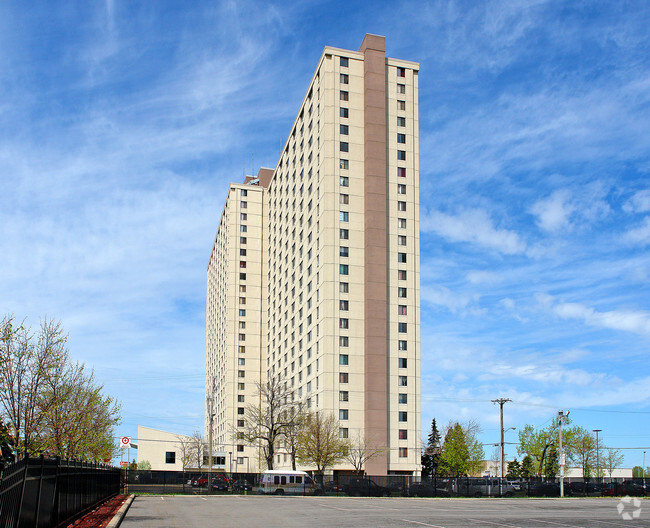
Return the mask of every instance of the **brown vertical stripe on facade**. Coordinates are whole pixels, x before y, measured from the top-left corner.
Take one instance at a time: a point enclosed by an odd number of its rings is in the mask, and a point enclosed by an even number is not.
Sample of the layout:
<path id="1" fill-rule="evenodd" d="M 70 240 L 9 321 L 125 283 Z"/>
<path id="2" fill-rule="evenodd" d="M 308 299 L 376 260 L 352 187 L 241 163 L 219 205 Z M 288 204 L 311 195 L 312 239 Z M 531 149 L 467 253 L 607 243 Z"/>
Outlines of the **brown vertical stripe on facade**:
<path id="1" fill-rule="evenodd" d="M 365 250 L 364 255 L 365 277 L 364 351 L 365 373 L 365 428 L 367 440 L 374 446 L 389 448 L 388 430 L 387 311 L 387 202 L 386 87 L 385 37 L 367 34 L 359 50 L 364 54 L 364 194 Z M 367 475 L 386 475 L 388 468 L 388 453 L 387 448 L 382 454 L 368 461 L 365 468 Z"/>

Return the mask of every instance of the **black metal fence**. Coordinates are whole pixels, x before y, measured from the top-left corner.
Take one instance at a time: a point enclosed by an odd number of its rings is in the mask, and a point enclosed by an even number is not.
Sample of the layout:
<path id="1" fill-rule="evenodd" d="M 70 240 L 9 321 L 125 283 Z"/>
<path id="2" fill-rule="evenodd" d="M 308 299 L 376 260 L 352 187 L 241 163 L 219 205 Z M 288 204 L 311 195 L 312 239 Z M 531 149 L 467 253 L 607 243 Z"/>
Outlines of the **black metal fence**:
<path id="1" fill-rule="evenodd" d="M 424 479 L 408 476 L 362 476 L 347 474 L 335 474 L 321 479 L 314 475 L 315 487 L 319 493 L 334 495 L 369 496 L 460 497 L 560 497 L 559 479 L 534 479 L 512 480 L 489 477 L 438 478 Z M 214 473 L 182 472 L 123 470 L 124 493 L 175 494 L 189 494 L 260 493 L 260 473 Z M 564 478 L 564 496 L 650 496 L 650 479 L 598 479 Z M 310 494 L 314 492 L 314 487 L 308 486 L 300 490 L 288 491 L 284 493 Z M 212 479 L 212 487 L 207 483 Z"/>
<path id="2" fill-rule="evenodd" d="M 25 458 L 5 468 L 0 485 L 0 528 L 54 528 L 64 526 L 106 500 L 118 494 L 120 490 L 120 469 L 94 464 L 41 457 L 39 458 Z"/>

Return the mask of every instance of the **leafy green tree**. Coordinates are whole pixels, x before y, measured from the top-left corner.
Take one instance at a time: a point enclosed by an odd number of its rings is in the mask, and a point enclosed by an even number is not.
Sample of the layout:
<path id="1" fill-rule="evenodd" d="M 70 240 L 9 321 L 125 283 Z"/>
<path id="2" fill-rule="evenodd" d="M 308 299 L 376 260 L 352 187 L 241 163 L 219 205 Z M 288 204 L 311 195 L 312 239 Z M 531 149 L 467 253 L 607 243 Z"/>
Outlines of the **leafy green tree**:
<path id="1" fill-rule="evenodd" d="M 151 464 L 148 460 L 144 460 L 139 462 L 138 461 L 137 468 L 139 471 L 151 471 Z"/>
<path id="2" fill-rule="evenodd" d="M 544 469 L 543 473 L 545 477 L 550 478 L 555 478 L 559 471 L 559 455 L 554 445 L 550 447 L 545 460 Z"/>
<path id="3" fill-rule="evenodd" d="M 480 432 L 480 428 L 476 422 L 470 421 L 463 425 L 458 422 L 453 422 L 448 425 L 440 459 L 440 466 L 443 474 L 455 477 L 474 474 L 480 470 L 484 453 L 483 449 L 476 436 Z"/>
<path id="4" fill-rule="evenodd" d="M 508 464 L 507 468 L 506 478 L 511 480 L 515 480 L 521 478 L 521 464 L 516 458 Z"/>
<path id="5" fill-rule="evenodd" d="M 321 481 L 325 469 L 346 459 L 349 448 L 349 441 L 340 438 L 340 424 L 332 414 L 321 411 L 307 414 L 304 420 L 304 425 L 298 440 L 297 458 L 300 463 L 312 467 L 316 467 L 317 473 Z"/>
<path id="6" fill-rule="evenodd" d="M 522 459 L 520 475 L 523 478 L 529 478 L 535 475 L 536 473 L 535 467 L 535 463 L 530 455 L 527 455 Z"/>
<path id="7" fill-rule="evenodd" d="M 633 474 L 633 478 L 643 478 L 644 476 L 644 474 L 643 467 L 639 466 L 634 466 L 632 472 Z"/>
<path id="8" fill-rule="evenodd" d="M 570 430 L 570 434 L 567 439 L 567 445 L 569 453 L 569 457 L 577 466 L 582 468 L 583 478 L 589 478 L 595 465 L 596 457 L 596 440 L 594 435 L 589 431 L 581 427 L 575 427 Z"/>

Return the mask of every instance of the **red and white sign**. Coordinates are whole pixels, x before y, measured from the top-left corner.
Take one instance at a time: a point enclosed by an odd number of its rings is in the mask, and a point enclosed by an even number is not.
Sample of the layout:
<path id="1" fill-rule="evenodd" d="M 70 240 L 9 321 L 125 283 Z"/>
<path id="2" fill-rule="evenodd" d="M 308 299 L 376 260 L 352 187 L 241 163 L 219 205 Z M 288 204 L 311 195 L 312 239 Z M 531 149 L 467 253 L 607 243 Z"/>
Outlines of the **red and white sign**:
<path id="1" fill-rule="evenodd" d="M 121 467 L 129 467 L 129 462 L 127 461 L 122 461 L 120 464 Z"/>
<path id="2" fill-rule="evenodd" d="M 131 438 L 129 437 L 122 437 L 120 441 L 120 444 L 121 448 L 130 448 L 131 440 Z"/>

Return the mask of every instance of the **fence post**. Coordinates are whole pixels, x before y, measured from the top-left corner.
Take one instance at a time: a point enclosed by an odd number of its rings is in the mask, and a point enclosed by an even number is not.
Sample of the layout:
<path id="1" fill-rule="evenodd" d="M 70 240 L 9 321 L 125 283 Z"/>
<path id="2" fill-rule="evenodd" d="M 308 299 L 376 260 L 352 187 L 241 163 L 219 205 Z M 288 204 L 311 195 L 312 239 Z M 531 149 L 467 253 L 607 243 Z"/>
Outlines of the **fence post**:
<path id="1" fill-rule="evenodd" d="M 36 500 L 35 525 L 37 528 L 39 525 L 39 519 L 41 515 L 41 500 L 43 483 L 44 463 L 44 457 L 41 453 L 40 458 L 40 471 L 38 487 L 37 495 Z"/>

